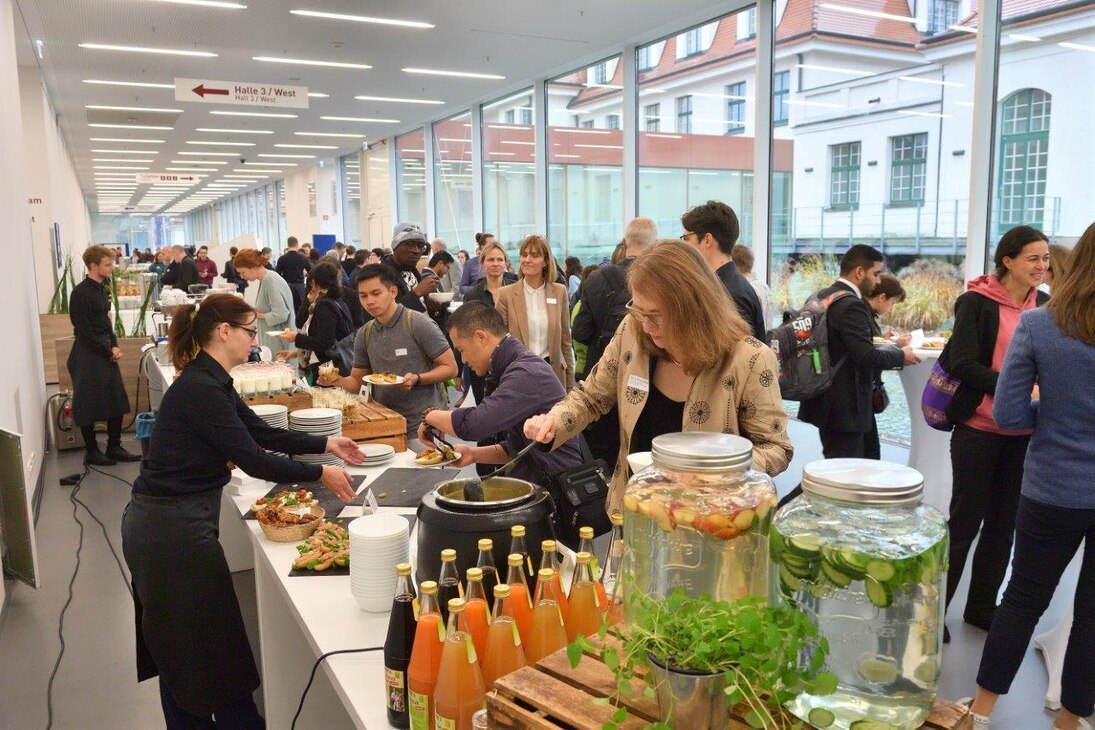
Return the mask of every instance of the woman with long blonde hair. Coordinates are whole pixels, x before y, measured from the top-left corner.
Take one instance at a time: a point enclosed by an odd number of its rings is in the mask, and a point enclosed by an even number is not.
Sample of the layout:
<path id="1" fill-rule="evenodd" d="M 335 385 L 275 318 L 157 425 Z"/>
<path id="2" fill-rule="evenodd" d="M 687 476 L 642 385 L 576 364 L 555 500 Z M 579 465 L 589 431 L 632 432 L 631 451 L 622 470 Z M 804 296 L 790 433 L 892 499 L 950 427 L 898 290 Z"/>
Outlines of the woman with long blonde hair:
<path id="1" fill-rule="evenodd" d="M 568 390 L 574 387 L 574 357 L 571 338 L 569 310 L 569 298 L 566 285 L 557 282 L 557 268 L 547 240 L 540 235 L 529 235 L 522 241 L 519 251 L 519 282 L 503 287 L 496 295 L 496 307 L 502 315 L 511 334 L 530 351 L 548 361 L 562 384 Z"/>
<path id="2" fill-rule="evenodd" d="M 650 450 L 652 440 L 661 434 L 682 431 L 700 431 L 741 435 L 753 443 L 754 466 L 774 476 L 786 469 L 793 453 L 778 384 L 778 363 L 771 349 L 753 337 L 719 280 L 692 246 L 673 239 L 661 241 L 628 268 L 628 282 L 632 297 L 628 312 L 602 357 L 587 377 L 548 413 L 528 419 L 524 428 L 528 438 L 560 445 L 618 405 L 620 444 L 618 464 L 611 481 L 607 508 L 610 513 L 621 508 L 623 488 L 628 478 L 626 454 Z"/>

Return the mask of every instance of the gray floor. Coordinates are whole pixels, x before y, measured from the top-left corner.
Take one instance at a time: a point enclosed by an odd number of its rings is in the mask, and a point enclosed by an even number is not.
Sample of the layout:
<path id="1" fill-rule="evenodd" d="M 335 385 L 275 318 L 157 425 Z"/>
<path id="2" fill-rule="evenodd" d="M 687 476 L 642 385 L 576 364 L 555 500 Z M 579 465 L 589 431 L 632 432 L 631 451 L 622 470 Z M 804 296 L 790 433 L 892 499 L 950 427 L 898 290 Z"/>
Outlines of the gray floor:
<path id="1" fill-rule="evenodd" d="M 66 650 L 55 681 L 53 698 L 55 728 L 138 730 L 163 726 L 155 682 L 136 683 L 134 664 L 132 602 L 99 527 L 80 508 L 79 515 L 85 526 L 82 562 L 65 623 Z M 80 469 L 80 453 L 67 452 L 47 457 L 44 493 L 37 534 L 43 588 L 36 591 L 8 581 L 9 606 L 0 629 L 0 729 L 44 728 L 47 723 L 46 687 L 59 647 L 57 624 L 73 571 L 79 530 L 72 517 L 71 488 L 58 486 L 58 477 Z M 1010 694 L 1001 700 L 992 726 L 1008 730 L 1050 728 L 1052 715 L 1041 708 L 1047 680 L 1040 655 L 1031 647 Z M 985 633 L 952 618 L 949 623 L 953 639 L 944 656 L 941 695 L 951 699 L 971 694 Z M 93 471 L 85 480 L 79 495 L 105 523 L 116 549 L 120 550 L 119 517 L 129 497 L 128 486 Z M 815 429 L 794 422 L 791 433 L 797 449 L 795 461 L 776 483 L 783 494 L 797 483 L 802 464 L 821 456 Z M 243 572 L 236 576 L 236 585 L 249 631 L 257 630 L 253 576 Z M 1072 565 L 1041 625 L 1052 626 L 1059 619 L 1074 591 L 1077 565 Z M 882 457 L 903 463 L 907 454 L 899 447 L 884 445 Z M 129 480 L 136 476 L 137 465 L 123 465 L 105 470 Z M 965 581 L 950 613 L 960 617 L 964 601 Z"/>

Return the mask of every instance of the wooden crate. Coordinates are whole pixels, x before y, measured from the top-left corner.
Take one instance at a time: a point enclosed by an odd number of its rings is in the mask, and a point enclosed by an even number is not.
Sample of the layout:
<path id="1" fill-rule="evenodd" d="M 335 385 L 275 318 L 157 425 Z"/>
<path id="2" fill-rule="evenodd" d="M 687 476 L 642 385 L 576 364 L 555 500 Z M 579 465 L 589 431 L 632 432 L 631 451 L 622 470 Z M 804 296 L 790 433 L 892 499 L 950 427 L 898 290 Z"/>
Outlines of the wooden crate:
<path id="1" fill-rule="evenodd" d="M 283 405 L 287 407 L 289 412 L 313 407 L 312 395 L 306 392 L 298 392 L 290 394 L 281 393 L 272 395 L 266 394 L 240 396 L 248 406 L 267 405 Z"/>
<path id="2" fill-rule="evenodd" d="M 360 404 L 361 417 L 352 421 L 343 420 L 343 435 L 361 443 L 380 443 L 390 445 L 398 452 L 407 451 L 406 419 L 395 411 L 375 401 Z"/>
<path id="3" fill-rule="evenodd" d="M 564 649 L 540 660 L 535 666 L 527 666 L 499 679 L 487 699 L 488 726 L 492 728 L 545 730 L 569 727 L 579 730 L 599 730 L 615 711 L 612 705 L 598 706 L 593 704 L 593 698 L 611 696 L 615 690 L 615 677 L 598 658 L 586 655 L 576 668 L 571 668 Z M 967 707 L 937 699 L 927 721 L 920 730 L 965 730 L 973 725 Z M 630 714 L 621 728 L 641 728 L 660 719 L 660 712 L 656 700 L 646 699 L 641 691 L 644 684 L 641 679 L 632 679 L 633 695 L 622 699 Z M 745 710 L 739 705 L 732 713 L 730 727 L 734 730 L 746 730 L 750 727 L 742 720 Z"/>

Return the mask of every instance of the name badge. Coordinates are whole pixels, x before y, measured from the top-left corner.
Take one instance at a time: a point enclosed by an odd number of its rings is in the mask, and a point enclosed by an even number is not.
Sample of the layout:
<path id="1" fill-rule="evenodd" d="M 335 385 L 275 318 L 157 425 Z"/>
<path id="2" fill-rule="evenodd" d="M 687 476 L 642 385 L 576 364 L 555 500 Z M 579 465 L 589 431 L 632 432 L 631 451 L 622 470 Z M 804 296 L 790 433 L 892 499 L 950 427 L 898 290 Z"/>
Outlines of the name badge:
<path id="1" fill-rule="evenodd" d="M 546 298 L 546 303 L 549 305 L 555 305 L 557 304 L 557 300 L 556 298 L 552 298 L 548 297 L 550 298 Z"/>
<path id="2" fill-rule="evenodd" d="M 395 351 L 395 356 L 405 356 L 409 353 L 408 352 L 407 348 L 397 348 Z"/>
<path id="3" fill-rule="evenodd" d="M 634 374 L 629 376 L 627 386 L 645 393 L 649 393 L 649 381 L 645 378 Z"/>

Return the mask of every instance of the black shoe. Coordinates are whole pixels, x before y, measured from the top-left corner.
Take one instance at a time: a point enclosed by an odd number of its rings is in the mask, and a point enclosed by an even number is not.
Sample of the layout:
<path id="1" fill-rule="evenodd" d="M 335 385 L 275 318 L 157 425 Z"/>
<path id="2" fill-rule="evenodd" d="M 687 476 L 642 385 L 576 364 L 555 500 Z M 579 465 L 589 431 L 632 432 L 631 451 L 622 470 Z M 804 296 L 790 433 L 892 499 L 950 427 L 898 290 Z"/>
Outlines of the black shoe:
<path id="1" fill-rule="evenodd" d="M 944 624 L 943 641 L 944 644 L 949 644 L 951 639 L 949 629 Z"/>
<path id="2" fill-rule="evenodd" d="M 125 450 L 121 445 L 107 447 L 106 457 L 117 462 L 137 462 L 141 461 L 143 457 L 141 455 L 133 454 Z"/>
<path id="3" fill-rule="evenodd" d="M 102 452 L 98 448 L 85 450 L 85 464 L 91 466 L 114 466 L 117 462 Z"/>

